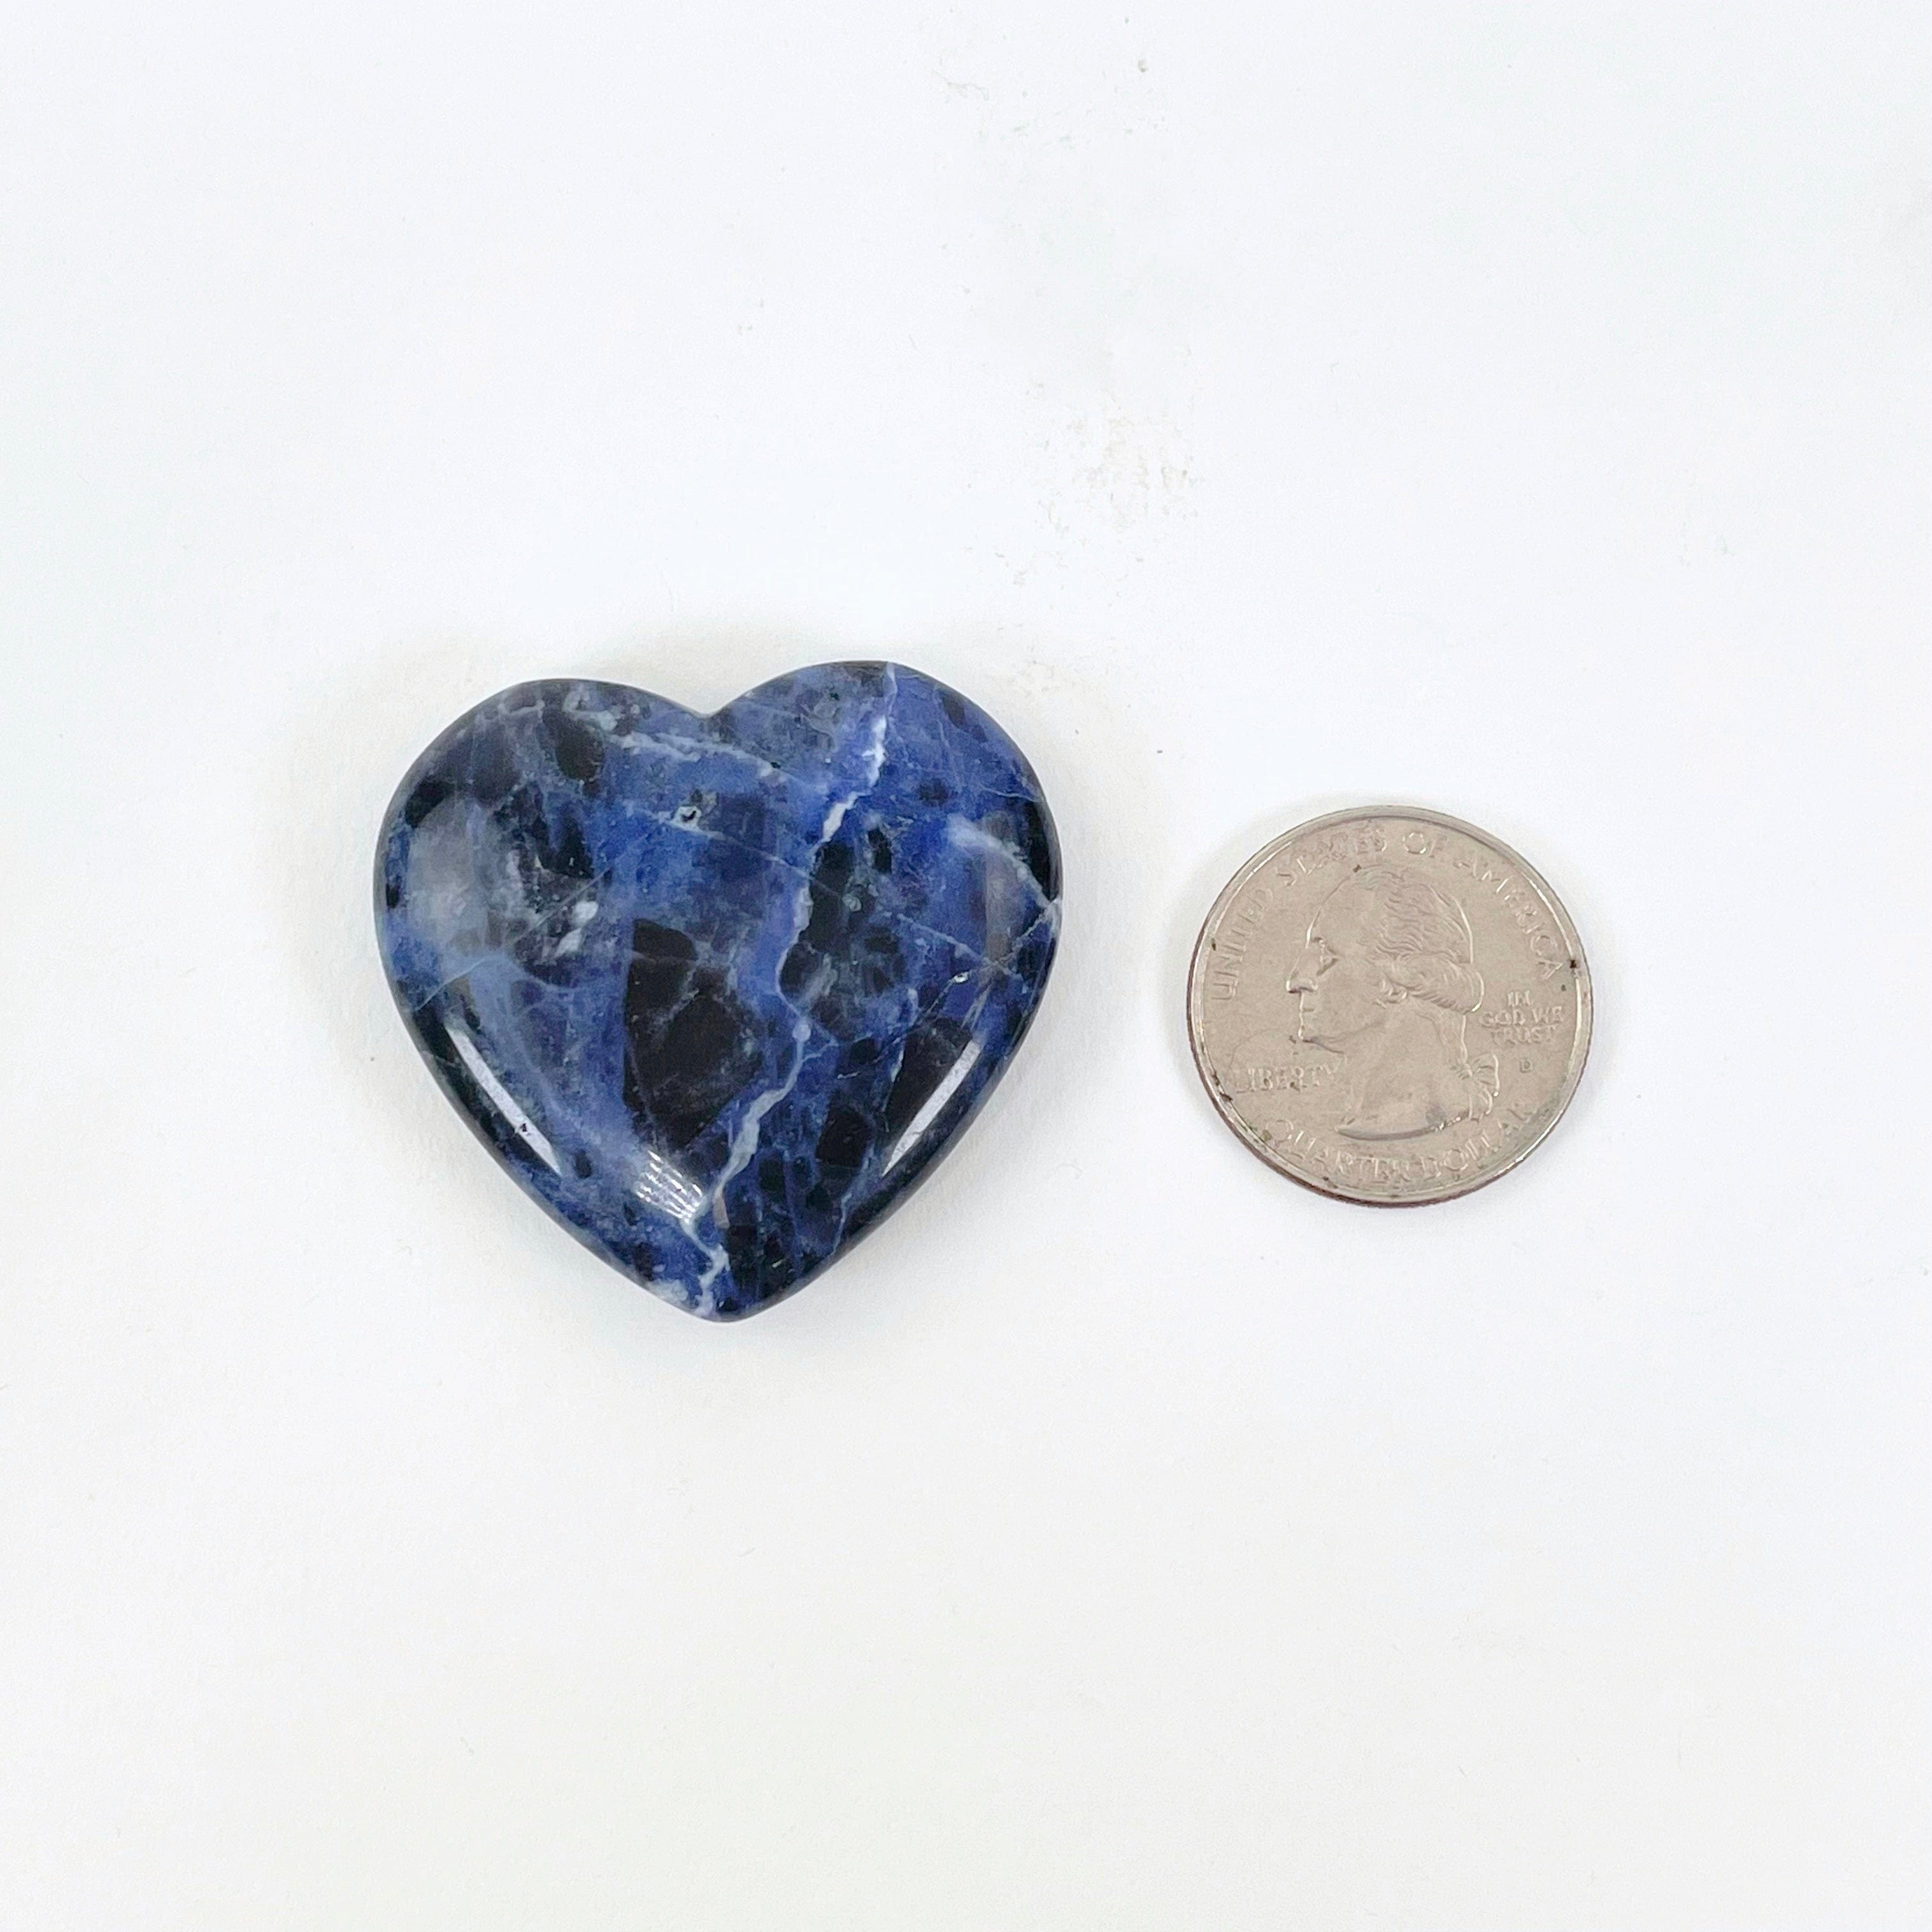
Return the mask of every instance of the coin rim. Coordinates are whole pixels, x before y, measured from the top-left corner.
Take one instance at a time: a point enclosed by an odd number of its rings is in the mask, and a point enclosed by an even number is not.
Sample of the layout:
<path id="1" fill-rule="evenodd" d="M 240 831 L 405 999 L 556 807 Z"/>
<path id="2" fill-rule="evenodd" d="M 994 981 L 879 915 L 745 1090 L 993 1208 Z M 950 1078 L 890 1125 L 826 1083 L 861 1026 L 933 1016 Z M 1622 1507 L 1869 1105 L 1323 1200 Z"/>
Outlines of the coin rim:
<path id="1" fill-rule="evenodd" d="M 1187 975 L 1186 1021 L 1191 1058 L 1210 1102 L 1241 1143 L 1270 1170 L 1323 1197 L 1368 1208 L 1410 1208 L 1433 1204 L 1478 1191 L 1511 1172 L 1536 1150 L 1568 1110 L 1586 1064 L 1594 1029 L 1594 1002 L 1590 970 L 1580 934 L 1564 905 L 1538 871 L 1508 844 L 1478 826 L 1444 813 L 1418 806 L 1352 807 L 1310 819 L 1268 843 L 1238 869 L 1211 905 L 1194 943 Z M 1202 1012 L 1208 940 L 1241 890 L 1277 854 L 1309 834 L 1338 824 L 1385 818 L 1431 824 L 1472 838 L 1512 865 L 1540 896 L 1568 944 L 1577 996 L 1577 1030 L 1568 1066 L 1550 1111 L 1538 1130 L 1502 1162 L 1472 1179 L 1456 1180 L 1428 1192 L 1398 1197 L 1364 1196 L 1298 1172 L 1280 1161 L 1241 1118 L 1217 1085 L 1205 1051 Z"/>

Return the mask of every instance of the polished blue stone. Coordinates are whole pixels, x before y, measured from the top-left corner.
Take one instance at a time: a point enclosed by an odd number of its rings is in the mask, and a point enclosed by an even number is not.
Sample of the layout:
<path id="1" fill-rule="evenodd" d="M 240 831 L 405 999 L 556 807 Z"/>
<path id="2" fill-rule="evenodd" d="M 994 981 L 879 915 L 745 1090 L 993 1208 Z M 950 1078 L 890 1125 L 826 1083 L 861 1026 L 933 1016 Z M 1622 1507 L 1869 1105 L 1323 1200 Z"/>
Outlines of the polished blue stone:
<path id="1" fill-rule="evenodd" d="M 1053 820 L 1028 760 L 985 712 L 931 677 L 895 664 L 842 662 L 778 677 L 706 716 L 623 686 L 565 680 L 515 686 L 460 718 L 416 760 L 387 811 L 375 880 L 380 950 L 401 1012 L 442 1088 L 516 1180 L 594 1252 L 673 1303 L 712 1319 L 749 1314 L 800 1287 L 907 1195 L 970 1120 L 1012 1058 L 1037 1010 L 1058 936 L 1060 868 Z"/>

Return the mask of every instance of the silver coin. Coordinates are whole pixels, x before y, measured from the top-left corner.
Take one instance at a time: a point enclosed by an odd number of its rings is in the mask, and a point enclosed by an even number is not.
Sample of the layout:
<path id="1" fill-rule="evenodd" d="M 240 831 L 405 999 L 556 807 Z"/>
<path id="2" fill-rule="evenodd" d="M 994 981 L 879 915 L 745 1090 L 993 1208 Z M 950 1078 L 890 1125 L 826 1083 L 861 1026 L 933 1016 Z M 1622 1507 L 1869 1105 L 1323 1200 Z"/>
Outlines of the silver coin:
<path id="1" fill-rule="evenodd" d="M 1576 928 L 1550 886 L 1509 848 L 1473 826 L 1433 812 L 1407 808 L 1342 812 L 1310 821 L 1274 842 L 1240 868 L 1213 906 L 1195 947 L 1187 1010 L 1194 1060 L 1216 1108 L 1239 1138 L 1273 1168 L 1324 1194 L 1365 1204 L 1400 1206 L 1446 1200 L 1488 1184 L 1517 1165 L 1544 1139 L 1569 1104 L 1583 1070 L 1592 1027 L 1589 974 Z"/>

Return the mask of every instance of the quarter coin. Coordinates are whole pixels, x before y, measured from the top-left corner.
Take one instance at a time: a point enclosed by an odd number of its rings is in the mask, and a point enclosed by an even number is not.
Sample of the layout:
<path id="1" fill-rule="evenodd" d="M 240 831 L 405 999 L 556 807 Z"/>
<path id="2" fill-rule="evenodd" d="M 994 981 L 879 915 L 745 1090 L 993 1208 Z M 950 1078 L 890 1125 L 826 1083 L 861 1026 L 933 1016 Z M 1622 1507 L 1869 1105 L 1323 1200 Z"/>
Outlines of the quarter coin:
<path id="1" fill-rule="evenodd" d="M 1371 1205 L 1422 1204 L 1464 1194 L 1507 1173 L 1539 1144 L 1568 1106 L 1586 1064 L 1593 1016 L 1588 971 L 1576 928 L 1549 885 L 1511 849 L 1478 829 L 1435 812 L 1405 808 L 1343 812 L 1310 821 L 1275 840 L 1241 868 L 1216 901 L 1197 942 L 1189 976 L 1188 1018 L 1193 1058 L 1216 1109 L 1238 1137 L 1274 1169 L 1322 1193 Z"/>

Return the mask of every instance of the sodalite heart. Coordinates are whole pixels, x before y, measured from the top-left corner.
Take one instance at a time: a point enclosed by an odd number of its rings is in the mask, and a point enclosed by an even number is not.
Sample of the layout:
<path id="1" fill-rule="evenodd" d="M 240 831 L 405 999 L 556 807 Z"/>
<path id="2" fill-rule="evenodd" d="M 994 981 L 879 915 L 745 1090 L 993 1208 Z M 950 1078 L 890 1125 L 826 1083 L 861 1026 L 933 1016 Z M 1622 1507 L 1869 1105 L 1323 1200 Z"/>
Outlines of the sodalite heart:
<path id="1" fill-rule="evenodd" d="M 749 1314 L 799 1287 L 907 1195 L 972 1118 L 1016 1050 L 1036 1010 L 1058 941 L 1060 871 L 1053 821 L 1028 760 L 984 712 L 934 680 L 898 665 L 844 662 L 777 678 L 706 717 L 626 686 L 574 680 L 527 683 L 486 700 L 450 727 L 411 768 L 384 819 L 376 878 L 380 948 L 399 1006 L 442 1089 L 514 1178 L 572 1232 L 613 1265 L 680 1306 L 713 1319 Z"/>

